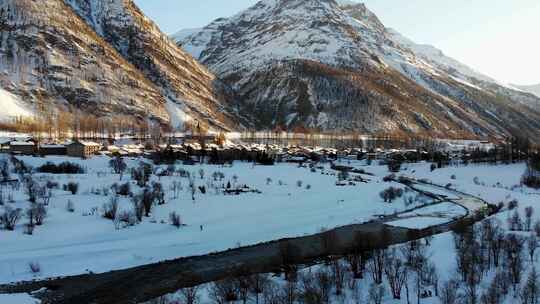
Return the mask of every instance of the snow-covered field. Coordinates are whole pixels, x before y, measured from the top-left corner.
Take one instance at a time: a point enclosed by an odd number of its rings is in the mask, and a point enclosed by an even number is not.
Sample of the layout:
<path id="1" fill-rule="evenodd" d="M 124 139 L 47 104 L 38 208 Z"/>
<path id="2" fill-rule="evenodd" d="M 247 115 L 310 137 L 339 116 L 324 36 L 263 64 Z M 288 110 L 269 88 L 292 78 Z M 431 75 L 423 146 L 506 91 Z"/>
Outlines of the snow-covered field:
<path id="1" fill-rule="evenodd" d="M 525 208 L 531 206 L 536 208 L 540 200 L 540 194 L 531 189 L 520 186 L 520 180 L 525 168 L 525 164 L 499 165 L 473 165 L 457 167 L 448 167 L 431 172 L 429 164 L 421 163 L 406 165 L 402 173 L 420 179 L 428 179 L 434 183 L 444 185 L 451 183 L 453 187 L 463 192 L 476 195 L 491 203 L 508 202 L 516 199 L 519 203 L 518 211 L 523 217 Z M 456 278 L 456 259 L 453 233 L 450 232 L 434 236 L 429 242 L 427 249 L 428 260 L 435 265 L 440 289 L 447 280 Z M 413 212 L 400 215 L 400 219 L 387 224 L 412 228 L 421 228 L 441 223 L 441 218 L 431 217 L 442 209 L 447 216 L 459 215 L 464 209 L 455 205 L 448 206 L 444 203 Z M 352 286 L 347 283 L 342 296 L 335 296 L 335 290 L 331 290 L 330 303 L 376 303 L 369 299 L 369 290 L 374 280 L 367 272 L 364 278 L 355 280 Z M 511 291 L 497 303 L 504 304 L 523 303 L 520 298 L 522 286 L 526 283 L 528 274 L 533 265 L 540 268 L 540 262 L 536 253 L 532 265 L 528 258 L 523 262 L 523 273 L 521 281 L 516 292 Z M 403 287 L 401 300 L 393 299 L 386 277 L 381 286 L 385 289 L 382 304 L 403 304 L 408 303 Z M 212 296 L 212 284 L 207 284 L 199 288 L 200 303 L 214 303 Z M 514 211 L 504 211 L 492 217 L 493 221 L 499 221 L 504 229 L 508 229 L 507 220 Z M 478 299 L 486 291 L 493 277 L 493 271 L 486 275 L 478 287 Z M 332 265 L 317 265 L 303 269 L 301 273 L 309 275 L 323 269 L 332 274 Z M 414 274 L 409 273 L 410 302 L 416 303 L 415 278 Z M 275 276 L 269 275 L 270 280 L 279 286 L 287 285 L 283 275 Z M 430 296 L 421 299 L 420 303 L 431 304 L 443 303 L 438 297 Z M 180 292 L 175 294 L 166 296 L 173 304 L 175 300 L 182 302 L 183 297 Z M 462 283 L 462 287 L 456 287 L 456 291 L 462 295 L 466 292 Z M 509 272 L 508 266 L 500 266 L 498 271 Z M 540 219 L 540 215 L 538 209 L 533 216 L 534 221 Z M 469 303 L 463 298 L 458 298 L 455 303 Z M 523 236 L 529 236 L 528 232 L 513 232 Z M 382 167 L 372 166 L 370 170 L 376 171 Z M 413 219 L 408 217 L 413 214 L 420 216 Z M 428 286 L 421 290 L 428 290 L 433 287 Z M 302 286 L 302 278 L 297 286 Z M 349 282 L 350 278 L 345 279 Z"/>
<path id="2" fill-rule="evenodd" d="M 383 202 L 378 193 L 391 186 L 404 188 L 400 184 L 383 182 L 381 178 L 389 173 L 386 166 L 370 165 L 354 161 L 342 164 L 362 168 L 376 176 L 363 175 L 370 182 L 341 187 L 336 186 L 336 174 L 326 165 L 313 171 L 293 164 L 279 164 L 267 167 L 238 162 L 231 167 L 204 165 L 188 166 L 176 165 L 176 170 L 186 170 L 196 177 L 196 186 L 207 186 L 207 194 L 197 192 L 193 202 L 187 179 L 177 176 L 152 177 L 151 181 L 161 182 L 165 190 L 166 205 L 154 206 L 151 216 L 138 225 L 116 229 L 113 221 L 102 218 L 102 207 L 110 198 L 102 193 L 114 183 L 131 182 L 131 191 L 136 194 L 141 191 L 126 172 L 122 179 L 109 168 L 109 157 L 97 157 L 87 160 L 59 157 L 36 158 L 32 157 L 17 157 L 35 168 L 48 161 L 59 163 L 67 160 L 82 165 L 88 172 L 78 175 L 33 174 L 40 184 L 49 180 L 63 184 L 74 181 L 81 185 L 77 195 L 56 189 L 50 203 L 45 224 L 36 228 L 33 235 L 23 234 L 26 219 L 21 220 L 14 231 L 0 230 L 0 283 L 92 272 L 96 273 L 125 268 L 184 256 L 197 255 L 275 239 L 315 233 L 321 230 L 354 223 L 359 223 L 409 209 L 414 206 L 405 206 L 405 200 L 399 199 L 390 204 Z M 534 191 L 520 186 L 520 179 L 525 169 L 525 164 L 501 165 L 473 165 L 430 170 L 430 163 L 404 164 L 401 174 L 442 185 L 452 184 L 452 188 L 481 198 L 491 203 L 519 200 L 521 213 L 528 206 L 534 206 L 540 198 Z M 466 211 L 464 207 L 446 202 L 400 214 L 390 225 L 419 229 L 443 223 L 464 215 Z M 429 248 L 430 260 L 435 261 L 441 281 L 448 279 L 456 272 L 452 233 L 446 233 L 434 237 Z M 226 196 L 218 189 L 228 183 L 233 187 L 246 185 L 261 192 Z M 5 203 L 20 208 L 28 208 L 27 196 L 22 189 L 12 192 L 14 203 Z M 33 303 L 31 298 L 22 295 L 10 296 L 2 295 L 0 302 L 21 303 Z M 169 213 L 173 211 L 179 213 L 186 226 L 177 229 L 169 223 Z M 424 190 L 457 199 L 446 191 L 428 186 L 418 186 Z M 129 197 L 120 197 L 120 210 L 130 210 L 132 206 Z M 369 277 L 357 283 L 366 285 L 359 295 L 365 300 L 370 282 Z M 176 199 L 171 187 L 174 182 L 181 182 L 181 189 Z M 506 211 L 495 216 L 505 225 L 510 213 Z M 201 290 L 202 303 L 210 302 L 208 289 Z M 126 159 L 128 167 L 137 167 L 141 159 Z M 406 303 L 405 300 L 393 300 L 387 293 L 384 303 Z M 29 263 L 38 263 L 41 269 L 36 274 L 30 270 Z M 65 210 L 68 200 L 73 202 L 76 210 L 72 213 Z M 214 180 L 213 172 L 221 172 L 225 178 Z M 427 298 L 422 303 L 440 303 L 436 298 Z M 405 190 L 404 197 L 413 196 L 417 193 Z M 347 291 L 345 299 L 353 298 L 352 291 Z M 156 166 L 157 173 L 167 166 Z M 199 176 L 202 169 L 204 177 Z"/>
<path id="3" fill-rule="evenodd" d="M 5 304 L 37 304 L 41 303 L 40 301 L 32 297 L 31 295 L 27 294 L 0 294 L 0 303 Z"/>
<path id="4" fill-rule="evenodd" d="M 313 234 L 321 230 L 354 223 L 361 223 L 385 214 L 390 214 L 412 208 L 399 199 L 390 204 L 383 202 L 378 193 L 390 186 L 403 187 L 399 184 L 382 182 L 381 178 L 388 173 L 386 167 L 378 166 L 366 167 L 367 171 L 377 174 L 369 183 L 358 183 L 354 186 L 339 187 L 335 186 L 336 176 L 329 168 L 314 171 L 291 164 L 279 164 L 267 167 L 237 162 L 231 167 L 203 165 L 191 166 L 175 166 L 191 172 L 196 178 L 197 186 L 206 185 L 208 194 L 197 193 L 193 202 L 187 179 L 176 176 L 159 178 L 153 175 L 152 180 L 161 182 L 165 190 L 166 204 L 154 207 L 150 217 L 144 218 L 141 224 L 116 230 L 113 221 L 102 218 L 102 207 L 111 197 L 96 193 L 104 188 L 109 190 L 113 183 L 131 182 L 131 190 L 136 194 L 141 191 L 126 172 L 121 182 L 119 175 L 111 173 L 108 163 L 109 157 L 95 157 L 89 160 L 70 159 L 63 157 L 36 158 L 32 157 L 18 157 L 35 168 L 48 161 L 59 163 L 66 160 L 78 163 L 87 168 L 86 174 L 74 175 L 55 175 L 34 173 L 34 178 L 43 184 L 48 180 L 60 183 L 60 187 L 67 182 L 76 182 L 81 185 L 77 196 L 59 189 L 54 190 L 44 225 L 36 228 L 33 235 L 24 234 L 25 219 L 21 220 L 14 231 L 0 230 L 0 283 L 92 272 L 96 273 L 151 263 L 166 259 L 203 254 L 280 238 Z M 211 184 L 222 186 L 228 183 L 233 187 L 246 185 L 262 192 L 228 196 L 212 188 Z M 14 207 L 26 209 L 30 205 L 22 187 L 13 193 Z M 172 210 L 180 214 L 186 226 L 178 229 L 170 224 L 169 215 Z M 120 210 L 132 210 L 132 204 L 128 197 L 120 197 Z M 180 182 L 183 189 L 175 200 L 171 186 L 173 181 Z M 37 274 L 30 271 L 29 263 L 39 263 L 41 270 Z M 65 209 L 68 201 L 73 201 L 76 210 L 73 214 Z M 226 178 L 214 182 L 213 172 L 222 172 Z M 132 159 L 127 162 L 129 167 L 137 166 L 140 160 Z M 204 179 L 200 178 L 199 170 L 204 170 Z M 405 196 L 416 194 L 406 191 Z M 158 171 L 167 167 L 163 165 Z"/>

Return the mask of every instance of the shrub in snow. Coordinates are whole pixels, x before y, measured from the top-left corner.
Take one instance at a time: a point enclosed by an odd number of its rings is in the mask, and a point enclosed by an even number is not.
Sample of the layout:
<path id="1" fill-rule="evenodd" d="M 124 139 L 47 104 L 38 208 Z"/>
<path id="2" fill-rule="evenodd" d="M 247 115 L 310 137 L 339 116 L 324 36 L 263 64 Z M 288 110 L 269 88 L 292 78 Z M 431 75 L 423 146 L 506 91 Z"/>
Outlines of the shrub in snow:
<path id="1" fill-rule="evenodd" d="M 304 183 L 300 180 L 299 179 L 296 183 L 297 187 L 301 188 L 303 184 Z"/>
<path id="2" fill-rule="evenodd" d="M 57 165 L 51 162 L 48 162 L 43 165 L 37 168 L 37 171 L 41 173 L 62 174 L 83 174 L 85 173 L 85 169 L 79 165 L 75 163 L 67 162 L 63 162 Z"/>
<path id="3" fill-rule="evenodd" d="M 437 165 L 435 164 L 431 164 L 430 169 L 431 173 L 432 172 L 436 169 L 437 169 Z"/>
<path id="4" fill-rule="evenodd" d="M 69 182 L 68 184 L 64 184 L 63 186 L 63 190 L 66 191 L 71 192 L 73 196 L 74 195 L 77 194 L 79 189 L 79 184 L 74 182 Z"/>
<path id="5" fill-rule="evenodd" d="M 0 174 L 1 180 L 9 180 L 10 178 L 9 164 L 7 160 L 5 159 L 1 159 L 0 162 Z"/>
<path id="6" fill-rule="evenodd" d="M 145 188 L 140 194 L 135 197 L 134 196 L 134 201 L 138 201 L 136 209 L 137 208 L 142 208 L 144 215 L 144 216 L 149 217 L 154 203 L 155 198 L 151 190 L 147 188 Z M 139 218 L 138 214 L 137 217 Z M 141 220 L 143 219 L 138 219 Z"/>
<path id="7" fill-rule="evenodd" d="M 24 234 L 31 235 L 33 235 L 33 233 L 35 226 L 29 223 L 30 224 L 25 224 L 24 227 Z"/>
<path id="8" fill-rule="evenodd" d="M 37 199 L 39 184 L 33 180 L 32 176 L 28 175 L 23 178 L 23 181 L 25 192 L 28 196 L 28 200 L 32 203 L 35 203 Z"/>
<path id="9" fill-rule="evenodd" d="M 119 184 L 121 185 L 119 185 L 115 183 L 111 187 L 112 190 L 118 195 L 126 196 L 130 196 L 132 194 L 131 191 L 131 187 L 129 183 Z"/>
<path id="10" fill-rule="evenodd" d="M 199 292 L 199 286 L 193 286 L 195 287 L 185 288 L 180 290 L 180 294 L 181 298 L 185 304 L 198 304 L 200 300 L 199 299 L 198 290 Z"/>
<path id="11" fill-rule="evenodd" d="M 6 230 L 14 231 L 16 225 L 21 218 L 22 214 L 22 210 L 20 209 L 14 209 L 10 206 L 6 206 L 4 209 L 4 213 L 0 216 L 1 220 L 0 221 Z"/>
<path id="12" fill-rule="evenodd" d="M 138 222 L 141 222 L 144 215 L 144 206 L 141 199 L 140 195 L 139 195 L 132 197 L 133 210 L 136 218 Z"/>
<path id="13" fill-rule="evenodd" d="M 403 193 L 403 189 L 400 188 L 390 187 L 384 190 L 380 193 L 380 197 L 384 200 L 384 202 L 392 203 L 395 199 L 402 197 Z"/>
<path id="14" fill-rule="evenodd" d="M 306 186 L 306 190 L 310 190 L 311 189 L 311 185 L 309 184 L 307 185 Z"/>
<path id="15" fill-rule="evenodd" d="M 525 208 L 525 230 L 527 231 L 531 231 L 532 225 L 532 217 L 534 213 L 534 208 L 531 206 Z"/>
<path id="16" fill-rule="evenodd" d="M 74 203 L 70 200 L 68 200 L 66 206 L 66 210 L 71 213 L 75 212 L 75 207 Z"/>
<path id="17" fill-rule="evenodd" d="M 46 187 L 49 189 L 59 189 L 59 185 L 58 182 L 54 182 L 50 180 L 49 179 L 46 183 Z"/>
<path id="18" fill-rule="evenodd" d="M 31 262 L 27 265 L 29 265 L 29 268 L 32 273 L 36 274 L 41 272 L 41 267 L 39 263 L 37 262 Z"/>
<path id="19" fill-rule="evenodd" d="M 172 225 L 178 228 L 180 228 L 183 224 L 181 218 L 181 216 L 175 212 L 171 212 L 170 214 L 169 212 L 169 219 Z"/>
<path id="20" fill-rule="evenodd" d="M 40 201 L 46 206 L 48 206 L 51 198 L 52 198 L 53 194 L 52 195 L 52 190 L 48 188 L 45 186 L 39 186 L 37 190 L 37 196 Z"/>
<path id="21" fill-rule="evenodd" d="M 517 200 L 513 200 L 509 202 L 508 205 L 508 209 L 511 210 L 512 210 L 518 207 L 519 205 L 518 201 Z"/>
<path id="22" fill-rule="evenodd" d="M 523 223 L 520 215 L 517 209 L 508 219 L 507 218 L 509 230 L 514 231 L 519 231 L 523 230 Z"/>
<path id="23" fill-rule="evenodd" d="M 214 180 L 214 181 L 218 181 L 218 180 L 220 181 L 224 179 L 225 178 L 225 174 L 223 172 L 217 171 L 213 173 L 212 176 Z"/>
<path id="24" fill-rule="evenodd" d="M 115 174 L 119 174 L 120 176 L 120 181 L 122 178 L 123 174 L 127 168 L 127 165 L 122 157 L 116 156 L 118 157 L 115 157 L 109 161 L 109 165 L 113 170 Z"/>
<path id="25" fill-rule="evenodd" d="M 394 175 L 396 174 L 389 174 L 391 175 L 387 175 L 383 177 L 383 181 L 386 182 L 390 182 L 394 180 L 396 176 Z"/>
<path id="26" fill-rule="evenodd" d="M 349 177 L 349 172 L 346 170 L 340 170 L 338 174 L 338 180 L 341 181 L 347 180 Z"/>
<path id="27" fill-rule="evenodd" d="M 405 206 L 408 207 L 414 204 L 414 198 L 410 196 L 405 196 L 404 198 L 403 196 L 403 201 Z"/>
<path id="28" fill-rule="evenodd" d="M 111 197 L 109 202 L 103 205 L 103 217 L 111 220 L 115 220 L 117 215 L 118 209 L 119 204 L 117 196 L 112 196 L 114 197 Z"/>
<path id="29" fill-rule="evenodd" d="M 132 168 L 131 173 L 132 179 L 136 181 L 138 186 L 141 187 L 145 187 L 149 180 L 152 174 L 153 170 L 153 166 L 144 162 L 140 162 L 138 168 Z"/>
<path id="30" fill-rule="evenodd" d="M 47 214 L 47 210 L 43 204 L 32 204 L 28 210 L 27 208 L 26 214 L 29 220 L 29 225 L 38 225 L 38 226 L 42 225 Z"/>
<path id="31" fill-rule="evenodd" d="M 152 183 L 152 193 L 154 197 L 154 200 L 158 203 L 156 204 L 161 205 L 165 204 L 165 195 L 162 184 L 157 182 L 153 182 L 155 183 Z"/>
<path id="32" fill-rule="evenodd" d="M 201 193 L 202 194 L 206 194 L 206 187 L 204 186 L 199 186 L 198 188 Z"/>
<path id="33" fill-rule="evenodd" d="M 237 285 L 237 281 L 233 278 L 223 280 L 212 283 L 210 290 L 210 296 L 214 301 L 216 303 L 226 303 L 235 302 L 239 300 L 239 289 Z"/>
<path id="34" fill-rule="evenodd" d="M 456 175 L 451 175 L 451 177 L 449 177 L 453 180 L 456 180 Z"/>
<path id="35" fill-rule="evenodd" d="M 388 170 L 391 172 L 397 173 L 398 172 L 401 170 L 401 162 L 396 160 L 392 160 L 388 162 L 387 167 L 388 165 Z"/>
<path id="36" fill-rule="evenodd" d="M 202 168 L 200 170 L 199 168 L 198 174 L 199 172 L 200 179 L 204 179 L 205 173 L 205 172 Z"/>
<path id="37" fill-rule="evenodd" d="M 136 214 L 132 211 L 124 211 L 117 214 L 117 218 L 119 221 L 124 223 L 129 226 L 133 226 L 137 224 L 138 221 L 137 218 Z"/>
<path id="38" fill-rule="evenodd" d="M 267 179 L 266 177 L 266 185 L 270 185 L 272 183 L 272 179 L 268 177 Z"/>

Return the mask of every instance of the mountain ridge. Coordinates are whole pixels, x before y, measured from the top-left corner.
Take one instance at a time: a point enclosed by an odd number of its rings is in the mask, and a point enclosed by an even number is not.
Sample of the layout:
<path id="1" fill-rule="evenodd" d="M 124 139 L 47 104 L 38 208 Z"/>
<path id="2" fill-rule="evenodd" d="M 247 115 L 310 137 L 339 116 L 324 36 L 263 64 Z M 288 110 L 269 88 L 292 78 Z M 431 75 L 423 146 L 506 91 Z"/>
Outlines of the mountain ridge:
<path id="1" fill-rule="evenodd" d="M 202 29 L 182 39 L 178 44 L 198 59 L 238 92 L 245 111 L 255 113 L 258 128 L 307 128 L 327 130 L 337 127 L 347 131 L 425 133 L 440 136 L 448 133 L 454 136 L 504 136 L 523 129 L 528 134 L 537 134 L 540 125 L 536 119 L 540 117 L 539 100 L 489 81 L 488 76 L 480 77 L 471 69 L 445 56 L 433 58 L 414 50 L 414 45 L 401 43 L 363 3 L 348 3 L 340 6 L 335 0 L 288 1 L 282 0 L 264 0 L 229 18 L 219 18 Z M 355 79 L 357 87 L 349 97 L 344 95 L 353 85 L 344 86 L 346 79 L 337 79 L 335 73 Z M 373 112 L 373 117 L 365 113 L 356 117 L 350 113 Z M 306 75 L 306 70 L 317 71 L 314 75 Z M 334 96 L 326 96 L 326 91 L 334 91 Z M 339 114 L 334 110 L 341 108 L 343 113 Z M 336 88 L 345 91 L 336 93 Z"/>

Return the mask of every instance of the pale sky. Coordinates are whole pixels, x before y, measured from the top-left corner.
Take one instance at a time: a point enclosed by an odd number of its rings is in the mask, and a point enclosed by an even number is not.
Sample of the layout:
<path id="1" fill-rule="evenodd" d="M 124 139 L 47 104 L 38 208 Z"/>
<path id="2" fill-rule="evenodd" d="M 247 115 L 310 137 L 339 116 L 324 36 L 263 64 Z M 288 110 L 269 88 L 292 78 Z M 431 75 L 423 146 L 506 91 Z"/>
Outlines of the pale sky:
<path id="1" fill-rule="evenodd" d="M 540 84 L 540 0 L 410 0 L 365 0 L 366 6 L 377 14 L 384 24 L 395 29 L 416 42 L 434 45 L 450 56 L 489 76 L 504 82 L 519 84 Z M 167 33 L 173 33 L 184 28 L 202 27 L 218 17 L 228 17 L 256 3 L 258 0 L 135 0 L 139 7 Z"/>

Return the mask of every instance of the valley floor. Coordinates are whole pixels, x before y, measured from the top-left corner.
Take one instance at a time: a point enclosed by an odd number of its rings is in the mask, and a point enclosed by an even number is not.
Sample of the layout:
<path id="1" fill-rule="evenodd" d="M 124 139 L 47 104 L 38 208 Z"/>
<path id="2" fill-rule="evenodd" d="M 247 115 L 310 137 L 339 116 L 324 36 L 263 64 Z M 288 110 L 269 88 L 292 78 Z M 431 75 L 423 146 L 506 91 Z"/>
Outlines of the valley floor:
<path id="1" fill-rule="evenodd" d="M 231 167 L 203 165 L 191 166 L 176 165 L 177 170 L 184 169 L 196 177 L 196 185 L 207 187 L 207 194 L 197 192 L 193 201 L 187 179 L 177 176 L 152 176 L 152 180 L 164 184 L 166 204 L 155 207 L 150 216 L 135 226 L 121 227 L 102 217 L 102 206 L 110 200 L 106 190 L 114 183 L 132 182 L 128 173 L 121 180 L 119 175 L 111 173 L 107 157 L 98 157 L 88 160 L 82 160 L 59 157 L 36 158 L 32 157 L 17 157 L 35 168 L 48 161 L 59 163 L 67 160 L 81 164 L 88 171 L 84 174 L 67 175 L 33 174 L 41 184 L 49 180 L 63 184 L 74 181 L 80 184 L 80 191 L 75 195 L 59 189 L 54 191 L 44 225 L 37 227 L 32 235 L 23 234 L 25 220 L 21 221 L 14 231 L 0 230 L 0 283 L 5 283 L 87 273 L 99 273 L 186 256 L 199 255 L 281 238 L 311 234 L 327 229 L 354 223 L 361 223 L 406 210 L 430 201 L 425 197 L 417 198 L 412 206 L 406 206 L 405 199 L 398 199 L 391 203 L 384 203 L 379 193 L 390 186 L 405 188 L 402 184 L 383 182 L 382 178 L 389 174 L 386 166 L 370 165 L 357 161 L 346 161 L 342 164 L 361 168 L 374 175 L 361 175 L 369 182 L 340 187 L 336 186 L 337 177 L 328 165 L 312 170 L 292 164 L 279 164 L 267 167 L 238 162 Z M 403 165 L 401 174 L 418 179 L 426 179 L 440 185 L 452 184 L 455 189 L 480 197 L 490 203 L 508 202 L 516 198 L 520 203 L 520 210 L 538 202 L 539 195 L 518 185 L 525 168 L 524 164 L 490 166 L 476 165 L 438 169 L 431 172 L 429 163 Z M 465 209 L 449 202 L 411 212 L 388 224 L 412 228 L 422 228 L 463 216 Z M 452 234 L 448 233 L 435 237 L 430 248 L 432 259 L 436 262 L 442 280 L 451 275 L 455 266 Z M 22 188 L 12 192 L 14 203 L 5 203 L 24 209 L 28 207 L 27 196 Z M 229 182 L 232 188 L 245 186 L 261 192 L 224 195 L 222 191 Z M 170 224 L 169 215 L 172 210 L 180 214 L 185 225 L 178 229 Z M 129 197 L 121 197 L 120 210 L 130 210 L 132 206 Z M 127 166 L 135 168 L 142 159 L 130 159 Z M 182 184 L 182 190 L 175 194 L 172 188 L 173 182 Z M 75 212 L 70 212 L 65 208 L 69 200 L 75 204 Z M 31 272 L 29 263 L 39 264 L 41 271 Z M 214 179 L 213 172 L 222 172 L 225 178 Z M 406 190 L 404 197 L 418 196 L 416 192 Z M 496 216 L 505 222 L 509 214 L 505 212 Z M 142 190 L 132 183 L 131 191 L 137 193 Z M 387 303 L 406 303 L 389 299 Z M 422 303 L 439 303 L 428 299 Z M 164 170 L 167 166 L 160 166 L 157 171 Z"/>

